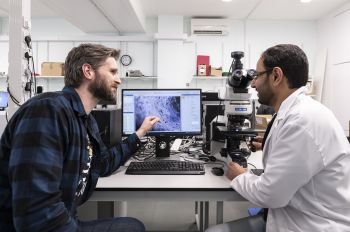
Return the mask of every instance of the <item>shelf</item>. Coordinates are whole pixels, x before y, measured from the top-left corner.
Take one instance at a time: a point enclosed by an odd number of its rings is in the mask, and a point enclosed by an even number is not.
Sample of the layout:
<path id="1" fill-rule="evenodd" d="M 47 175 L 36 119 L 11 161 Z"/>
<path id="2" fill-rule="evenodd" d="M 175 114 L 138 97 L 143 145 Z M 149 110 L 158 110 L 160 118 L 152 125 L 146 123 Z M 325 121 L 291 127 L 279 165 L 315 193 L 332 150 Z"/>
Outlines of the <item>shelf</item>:
<path id="1" fill-rule="evenodd" d="M 128 36 L 112 36 L 114 37 L 108 36 L 93 36 L 88 38 L 85 36 L 49 36 L 35 37 L 37 38 L 31 42 L 76 42 L 74 41 L 83 42 L 95 42 L 93 43 L 100 42 L 152 42 L 155 40 L 153 36 L 147 36 L 132 35 Z M 0 42 L 4 41 L 7 42 L 9 41 L 9 36 L 0 36 Z"/>
<path id="2" fill-rule="evenodd" d="M 228 78 L 225 76 L 220 76 L 222 77 L 216 76 L 193 76 L 193 79 L 200 80 L 223 80 Z"/>
<path id="3" fill-rule="evenodd" d="M 64 76 L 36 76 L 36 79 L 59 79 L 64 78 Z"/>
<path id="4" fill-rule="evenodd" d="M 142 76 L 144 77 L 120 77 L 120 79 L 125 80 L 153 80 L 158 78 L 155 76 L 146 76 L 148 77 Z M 64 78 L 64 76 L 36 76 L 37 79 L 59 79 Z"/>
<path id="5" fill-rule="evenodd" d="M 128 77 L 122 76 L 124 77 L 120 77 L 120 79 L 125 80 L 153 80 L 158 78 L 155 76 L 149 76 L 145 77 L 147 76 L 139 77 Z"/>

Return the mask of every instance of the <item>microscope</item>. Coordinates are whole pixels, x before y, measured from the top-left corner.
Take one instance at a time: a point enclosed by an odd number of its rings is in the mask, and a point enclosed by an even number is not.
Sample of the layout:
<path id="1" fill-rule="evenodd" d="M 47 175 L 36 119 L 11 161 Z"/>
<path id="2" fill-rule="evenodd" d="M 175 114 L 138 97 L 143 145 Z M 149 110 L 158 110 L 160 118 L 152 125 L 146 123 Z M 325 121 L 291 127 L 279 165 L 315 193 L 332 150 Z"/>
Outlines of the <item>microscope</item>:
<path id="1" fill-rule="evenodd" d="M 244 70 L 241 60 L 244 56 L 244 52 L 238 51 L 230 53 L 233 60 L 230 67 L 226 86 L 219 90 L 219 97 L 224 103 L 225 109 L 224 116 L 221 116 L 221 125 L 216 126 L 215 130 L 219 137 L 224 139 L 224 146 L 220 151 L 221 156 L 225 157 L 229 156 L 232 160 L 232 161 L 237 163 L 244 167 L 247 167 L 247 158 L 251 152 L 248 145 L 251 139 L 257 136 L 258 132 L 255 128 L 256 123 L 255 118 L 255 103 L 251 99 L 251 93 L 248 93 L 248 87 L 256 74 L 255 69 Z M 247 145 L 244 147 L 241 145 Z"/>

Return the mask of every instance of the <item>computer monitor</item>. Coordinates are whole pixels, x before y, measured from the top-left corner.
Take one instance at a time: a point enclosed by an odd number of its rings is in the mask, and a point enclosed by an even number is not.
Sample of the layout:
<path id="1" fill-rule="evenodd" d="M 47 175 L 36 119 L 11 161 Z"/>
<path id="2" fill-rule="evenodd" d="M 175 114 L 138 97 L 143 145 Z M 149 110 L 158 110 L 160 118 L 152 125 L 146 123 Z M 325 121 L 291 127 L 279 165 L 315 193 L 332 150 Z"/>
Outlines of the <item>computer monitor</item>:
<path id="1" fill-rule="evenodd" d="M 183 136 L 198 135 L 202 134 L 201 103 L 201 89 L 122 89 L 122 131 L 123 135 L 129 135 L 135 132 L 141 125 L 145 117 L 150 116 L 156 116 L 161 119 L 147 135 L 156 136 L 156 157 L 168 157 L 170 154 L 170 149 L 169 144 L 171 136 Z"/>
<path id="2" fill-rule="evenodd" d="M 4 91 L 0 91 L 0 110 L 3 110 L 8 107 L 8 100 L 9 96 L 8 92 Z"/>
<path id="3" fill-rule="evenodd" d="M 109 105 L 115 105 L 117 104 L 116 99 L 112 100 L 100 100 L 98 103 L 98 105 L 102 105 L 102 108 L 106 108 L 108 104 Z"/>

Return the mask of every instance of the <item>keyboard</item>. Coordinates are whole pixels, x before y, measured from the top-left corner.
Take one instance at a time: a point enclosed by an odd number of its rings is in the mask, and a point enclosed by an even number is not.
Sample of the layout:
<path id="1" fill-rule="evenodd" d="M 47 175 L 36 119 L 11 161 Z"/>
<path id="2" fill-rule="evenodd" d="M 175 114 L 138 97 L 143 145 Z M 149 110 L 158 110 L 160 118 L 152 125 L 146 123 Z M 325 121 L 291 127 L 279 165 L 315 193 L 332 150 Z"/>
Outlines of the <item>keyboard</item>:
<path id="1" fill-rule="evenodd" d="M 148 161 L 138 162 L 132 161 L 129 165 L 125 173 L 125 174 L 136 175 L 204 175 L 205 173 L 204 167 L 203 163 L 189 162 L 185 161 L 171 160 L 157 160 L 155 161 Z"/>

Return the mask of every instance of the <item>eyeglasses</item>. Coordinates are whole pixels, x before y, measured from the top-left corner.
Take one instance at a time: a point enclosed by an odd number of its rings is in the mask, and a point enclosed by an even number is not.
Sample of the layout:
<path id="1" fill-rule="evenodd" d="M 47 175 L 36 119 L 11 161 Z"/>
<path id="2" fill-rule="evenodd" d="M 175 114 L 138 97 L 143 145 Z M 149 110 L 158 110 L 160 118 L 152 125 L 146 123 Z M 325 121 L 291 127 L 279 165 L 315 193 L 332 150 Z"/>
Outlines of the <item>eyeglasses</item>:
<path id="1" fill-rule="evenodd" d="M 258 77 L 270 72 L 272 71 L 270 70 L 264 70 L 266 71 L 256 72 L 255 73 L 253 77 L 253 80 L 256 80 Z"/>

